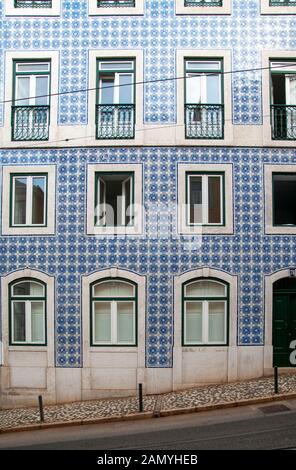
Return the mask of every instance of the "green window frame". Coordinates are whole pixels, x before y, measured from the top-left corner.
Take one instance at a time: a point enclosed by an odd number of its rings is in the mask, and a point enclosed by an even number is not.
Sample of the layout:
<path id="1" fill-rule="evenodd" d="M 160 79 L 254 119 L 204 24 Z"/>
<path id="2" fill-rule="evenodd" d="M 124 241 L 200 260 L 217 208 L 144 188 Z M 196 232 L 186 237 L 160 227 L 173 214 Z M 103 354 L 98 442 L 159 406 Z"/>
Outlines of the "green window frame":
<path id="1" fill-rule="evenodd" d="M 46 284 L 38 279 L 30 278 L 19 278 L 9 284 L 9 345 L 43 346 L 47 344 L 47 301 Z"/>
<path id="2" fill-rule="evenodd" d="M 112 172 L 108 171 L 104 172 L 100 171 L 95 173 L 95 206 L 94 210 L 95 216 L 95 226 L 108 227 L 129 227 L 134 226 L 134 220 L 135 212 L 134 208 L 135 188 L 135 177 L 134 172 Z"/>
<path id="3" fill-rule="evenodd" d="M 224 139 L 224 88 L 223 65 L 223 58 L 219 57 L 202 58 L 196 57 L 192 58 L 188 57 L 184 59 L 185 72 L 184 103 L 185 137 L 192 139 Z"/>
<path id="4" fill-rule="evenodd" d="M 296 227 L 296 173 L 289 172 L 285 173 L 281 172 L 272 172 L 272 203 L 273 225 L 275 227 Z M 286 194 L 276 194 L 276 184 L 282 181 L 283 181 Z M 283 209 L 283 206 L 288 208 L 288 210 Z M 292 203 L 294 203 L 294 207 L 290 207 Z"/>
<path id="5" fill-rule="evenodd" d="M 90 344 L 95 347 L 110 346 L 124 347 L 125 346 L 137 346 L 137 321 L 137 300 L 138 296 L 137 289 L 137 284 L 129 280 L 122 278 L 106 278 L 93 282 L 90 286 Z"/>
<path id="6" fill-rule="evenodd" d="M 120 139 L 133 139 L 135 134 L 135 129 L 136 115 L 135 111 L 136 95 L 136 85 L 135 58 L 97 58 L 97 80 L 96 111 L 96 138 L 99 139 L 115 140 Z"/>
<path id="7" fill-rule="evenodd" d="M 14 7 L 17 8 L 52 8 L 52 0 L 14 0 Z"/>
<path id="8" fill-rule="evenodd" d="M 196 278 L 188 281 L 182 285 L 182 346 L 227 346 L 229 342 L 229 284 L 216 278 Z"/>
<path id="9" fill-rule="evenodd" d="M 9 223 L 10 227 L 47 227 L 48 203 L 48 173 L 25 173 L 10 173 L 10 219 Z M 40 211 L 42 216 L 42 221 L 40 221 Z M 41 182 L 43 182 L 43 194 L 42 189 Z"/>
<path id="10" fill-rule="evenodd" d="M 196 7 L 194 6 L 201 7 L 212 7 L 210 6 L 217 7 L 222 7 L 223 5 L 223 0 L 184 0 L 184 6 L 187 7 Z"/>
<path id="11" fill-rule="evenodd" d="M 189 171 L 185 173 L 186 183 L 186 226 L 225 226 L 225 172 L 211 172 Z"/>

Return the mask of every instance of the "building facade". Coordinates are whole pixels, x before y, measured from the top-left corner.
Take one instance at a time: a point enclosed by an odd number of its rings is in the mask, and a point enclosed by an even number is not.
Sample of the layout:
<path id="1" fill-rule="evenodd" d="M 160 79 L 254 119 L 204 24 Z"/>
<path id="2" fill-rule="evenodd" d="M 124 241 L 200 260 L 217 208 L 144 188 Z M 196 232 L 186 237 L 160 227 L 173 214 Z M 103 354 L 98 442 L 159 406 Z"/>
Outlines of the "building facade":
<path id="1" fill-rule="evenodd" d="M 77 1 L 9 0 L 0 4 L 0 127 L 1 199 L 0 272 L 1 279 L 0 352 L 1 407 L 32 405 L 40 393 L 48 403 L 135 394 L 140 382 L 146 393 L 158 393 L 204 384 L 241 380 L 271 374 L 274 365 L 290 368 L 289 355 L 296 346 L 295 286 L 296 252 L 296 4 L 294 0 L 85 0 Z"/>

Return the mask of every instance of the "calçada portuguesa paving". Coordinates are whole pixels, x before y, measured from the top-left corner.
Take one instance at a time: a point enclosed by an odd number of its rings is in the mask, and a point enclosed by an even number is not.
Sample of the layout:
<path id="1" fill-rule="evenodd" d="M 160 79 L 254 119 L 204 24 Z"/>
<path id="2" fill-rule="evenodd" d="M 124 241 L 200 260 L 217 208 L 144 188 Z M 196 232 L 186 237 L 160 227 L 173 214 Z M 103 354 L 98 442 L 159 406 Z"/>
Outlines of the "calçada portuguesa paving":
<path id="1" fill-rule="evenodd" d="M 246 400 L 270 398 L 274 397 L 274 381 L 273 377 L 225 384 L 202 386 L 185 390 L 158 395 L 144 396 L 144 411 L 158 414 L 176 410 L 176 414 L 183 409 L 204 409 L 208 407 L 238 403 Z M 139 402 L 137 397 L 105 399 L 46 406 L 44 408 L 44 417 L 46 423 L 74 422 L 108 418 L 131 417 L 139 411 Z M 40 424 L 39 407 L 31 408 L 0 409 L 0 431 Z M 292 374 L 281 374 L 279 381 L 279 397 L 285 395 L 296 394 L 296 373 Z M 36 397 L 36 404 L 39 398 Z"/>

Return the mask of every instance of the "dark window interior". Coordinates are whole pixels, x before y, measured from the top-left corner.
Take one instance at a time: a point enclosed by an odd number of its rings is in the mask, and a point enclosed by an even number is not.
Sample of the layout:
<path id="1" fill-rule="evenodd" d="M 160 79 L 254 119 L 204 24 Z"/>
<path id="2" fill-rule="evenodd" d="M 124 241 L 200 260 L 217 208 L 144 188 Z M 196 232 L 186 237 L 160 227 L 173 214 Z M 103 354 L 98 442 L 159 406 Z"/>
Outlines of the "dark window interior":
<path id="1" fill-rule="evenodd" d="M 296 292 L 296 278 L 292 278 L 286 277 L 287 278 L 283 278 L 277 281 L 273 284 L 274 290 L 295 290 Z"/>
<path id="2" fill-rule="evenodd" d="M 273 104 L 280 104 L 285 105 L 286 103 L 285 79 L 285 74 L 273 74 L 272 76 Z"/>
<path id="3" fill-rule="evenodd" d="M 280 174 L 278 175 L 273 175 L 273 203 L 274 225 L 289 225 L 296 226 L 296 174 Z"/>

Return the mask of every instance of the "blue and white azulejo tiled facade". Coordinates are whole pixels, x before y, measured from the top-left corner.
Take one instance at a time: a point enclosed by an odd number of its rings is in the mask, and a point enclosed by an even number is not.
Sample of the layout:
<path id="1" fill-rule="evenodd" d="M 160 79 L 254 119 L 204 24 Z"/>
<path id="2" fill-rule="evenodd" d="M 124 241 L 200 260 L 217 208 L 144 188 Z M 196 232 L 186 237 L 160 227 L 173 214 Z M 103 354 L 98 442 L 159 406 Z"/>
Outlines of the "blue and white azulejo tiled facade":
<path id="1" fill-rule="evenodd" d="M 270 58 L 285 60 L 296 58 L 296 8 L 283 12 L 269 8 L 263 15 L 261 0 L 231 0 L 228 13 L 185 14 L 177 13 L 184 3 L 177 0 L 142 0 L 139 14 L 100 14 L 91 1 L 62 1 L 57 15 L 24 16 L 18 11 L 6 13 L 3 1 L 0 5 L 0 139 L 2 228 L 0 240 L 1 312 L 0 320 L 2 404 L 7 407 L 17 403 L 30 404 L 41 389 L 48 402 L 64 401 L 134 393 L 139 382 L 143 383 L 147 392 L 160 392 L 202 383 L 244 379 L 270 373 L 272 365 L 272 286 L 274 281 L 287 276 L 296 265 L 296 233 L 293 227 L 277 232 L 268 229 L 267 213 L 270 202 L 271 181 L 267 171 L 292 173 L 296 160 L 295 140 L 274 141 L 270 138 L 269 73 L 266 69 Z M 136 80 L 144 82 L 140 96 L 135 97 L 142 122 L 136 121 L 135 139 L 100 142 L 95 137 L 94 96 L 89 90 L 101 50 L 104 57 L 120 59 L 120 51 L 126 51 L 125 57 L 136 57 Z M 224 93 L 229 97 L 225 120 L 226 134 L 222 140 L 185 140 L 183 119 L 180 115 L 182 92 L 180 57 L 208 57 L 225 57 Z M 139 168 L 142 180 L 140 192 L 144 208 L 141 233 L 121 236 L 88 232 L 89 170 L 105 164 L 115 171 L 129 166 Z M 52 80 L 57 82 L 55 111 L 50 117 L 51 130 L 47 141 L 11 141 L 12 60 L 52 58 Z M 124 277 L 139 286 L 137 348 L 93 348 L 89 340 L 89 287 L 96 279 Z M 196 235 L 180 234 L 172 219 L 166 218 L 167 207 L 174 207 L 180 200 L 182 168 L 229 171 L 225 192 L 229 228 L 224 232 L 204 231 L 197 244 Z M 215 278 L 229 285 L 228 344 L 212 346 L 182 345 L 182 283 L 199 278 Z M 55 191 L 47 193 L 54 207 L 54 220 L 52 233 L 14 233 L 3 230 L 5 207 L 11 203 L 4 169 L 24 171 L 43 167 L 54 169 Z M 47 344 L 41 347 L 12 345 L 8 339 L 10 310 L 9 285 L 13 280 L 31 277 L 48 284 L 47 299 Z"/>

